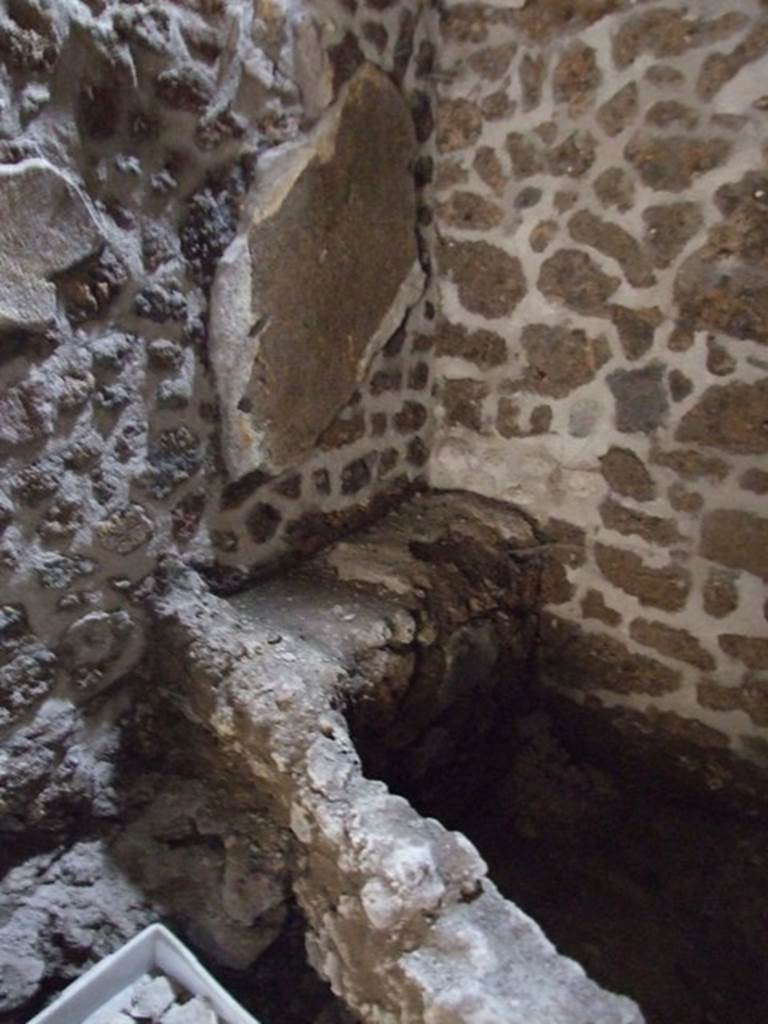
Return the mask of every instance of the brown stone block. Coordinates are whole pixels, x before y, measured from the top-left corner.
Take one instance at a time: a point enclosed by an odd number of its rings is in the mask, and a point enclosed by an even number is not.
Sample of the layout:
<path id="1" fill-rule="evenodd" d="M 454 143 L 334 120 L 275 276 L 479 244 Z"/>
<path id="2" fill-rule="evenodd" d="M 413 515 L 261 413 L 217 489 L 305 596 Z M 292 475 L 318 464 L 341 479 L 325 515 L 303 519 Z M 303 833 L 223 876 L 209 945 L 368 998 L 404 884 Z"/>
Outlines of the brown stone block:
<path id="1" fill-rule="evenodd" d="M 558 685 L 581 690 L 607 690 L 623 694 L 638 693 L 658 695 L 676 690 L 680 684 L 680 674 L 649 657 L 632 652 L 618 639 L 603 633 L 587 632 L 574 623 L 552 614 L 542 616 L 541 649 L 541 667 L 545 677 Z"/>
<path id="2" fill-rule="evenodd" d="M 643 461 L 629 449 L 613 446 L 599 460 L 602 474 L 612 489 L 622 495 L 640 501 L 652 500 L 656 494 L 656 486 Z"/>
<path id="3" fill-rule="evenodd" d="M 768 453 L 768 377 L 753 384 L 740 381 L 710 387 L 682 419 L 676 433 L 676 439 L 683 442 L 691 442 L 714 447 L 738 454 Z"/>
<path id="4" fill-rule="evenodd" d="M 639 643 L 653 648 L 663 655 L 686 663 L 705 671 L 712 671 L 716 666 L 716 661 L 712 654 L 704 648 L 696 638 L 686 630 L 670 626 L 660 622 L 637 618 L 630 623 L 630 635 Z"/>
<path id="5" fill-rule="evenodd" d="M 674 564 L 658 568 L 648 565 L 633 551 L 598 543 L 595 547 L 595 556 L 599 568 L 607 580 L 615 586 L 636 597 L 644 605 L 649 605 L 671 611 L 677 611 L 685 607 L 691 586 L 690 572 Z"/>
<path id="6" fill-rule="evenodd" d="M 730 568 L 745 570 L 768 581 L 768 519 L 741 510 L 721 509 L 708 513 L 703 520 L 701 535 L 700 551 L 704 557 Z"/>

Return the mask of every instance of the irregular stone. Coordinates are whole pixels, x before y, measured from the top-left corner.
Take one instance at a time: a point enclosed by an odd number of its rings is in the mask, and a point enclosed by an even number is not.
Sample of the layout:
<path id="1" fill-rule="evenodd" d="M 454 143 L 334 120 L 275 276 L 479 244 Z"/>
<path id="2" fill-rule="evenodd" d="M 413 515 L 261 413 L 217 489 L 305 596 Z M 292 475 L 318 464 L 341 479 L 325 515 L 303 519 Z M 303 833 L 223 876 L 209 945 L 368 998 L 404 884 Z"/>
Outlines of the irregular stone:
<path id="1" fill-rule="evenodd" d="M 58 659 L 45 645 L 30 638 L 13 645 L 11 657 L 0 669 L 0 728 L 6 727 L 40 701 L 50 692 L 55 684 Z"/>
<path id="2" fill-rule="evenodd" d="M 653 9 L 630 16 L 622 24 L 612 40 L 613 57 L 617 67 L 621 69 L 631 65 L 642 53 L 651 53 L 656 59 L 680 56 L 692 48 L 706 45 L 728 36 L 746 25 L 746 17 L 733 10 L 712 20 L 687 18 L 685 9 L 677 10 L 671 7 Z"/>
<path id="3" fill-rule="evenodd" d="M 477 149 L 473 163 L 474 168 L 481 179 L 498 195 L 502 193 L 506 183 L 506 179 L 500 159 L 493 148 L 489 146 L 482 146 Z"/>
<path id="4" fill-rule="evenodd" d="M 574 249 L 561 249 L 545 260 L 541 267 L 538 283 L 539 290 L 548 298 L 560 300 L 576 311 L 590 315 L 598 315 L 603 311 L 607 300 L 619 286 L 620 278 L 604 274 L 589 255 Z"/>
<path id="5" fill-rule="evenodd" d="M 656 329 L 664 322 L 664 317 L 659 307 L 648 307 L 633 309 L 618 305 L 610 305 L 611 318 L 617 330 L 622 347 L 627 358 L 631 360 L 635 360 L 646 354 L 653 344 Z"/>
<path id="6" fill-rule="evenodd" d="M 542 617 L 542 630 L 540 650 L 540 666 L 543 676 L 557 685 L 582 691 L 601 690 L 624 694 L 648 694 L 657 696 L 677 690 L 680 685 L 680 673 L 648 657 L 631 651 L 618 639 L 605 633 L 587 632 L 574 623 L 546 612 Z"/>
<path id="7" fill-rule="evenodd" d="M 744 570 L 768 581 L 768 519 L 745 511 L 733 509 L 717 509 L 707 513 L 702 521 L 700 551 L 702 556 L 728 568 Z"/>
<path id="8" fill-rule="evenodd" d="M 543 252 L 558 234 L 558 223 L 554 220 L 543 220 L 536 224 L 531 231 L 529 238 L 529 244 L 534 252 Z"/>
<path id="9" fill-rule="evenodd" d="M 468 148 L 477 142 L 482 132 L 482 112 L 476 104 L 463 98 L 443 99 L 437 106 L 437 144 L 439 152 L 446 153 Z"/>
<path id="10" fill-rule="evenodd" d="M 679 316 L 694 328 L 719 331 L 735 337 L 764 343 L 768 333 L 768 274 L 763 266 L 736 262 L 731 258 L 726 265 L 714 261 L 703 251 L 693 252 L 682 264 L 675 279 L 674 294 L 679 307 Z"/>
<path id="11" fill-rule="evenodd" d="M 341 493 L 345 495 L 356 494 L 369 484 L 371 480 L 371 473 L 369 463 L 366 458 L 358 458 L 347 464 L 343 469 L 341 475 Z"/>
<path id="12" fill-rule="evenodd" d="M 436 351 L 438 355 L 461 358 L 482 368 L 490 368 L 503 365 L 507 359 L 508 354 L 506 340 L 499 335 L 487 330 L 470 331 L 463 325 L 443 321 L 436 333 Z"/>
<path id="13" fill-rule="evenodd" d="M 696 128 L 700 119 L 699 115 L 693 107 L 675 100 L 661 100 L 653 104 L 646 114 L 645 120 L 647 124 L 662 128 L 678 125 L 682 128 L 690 131 Z"/>
<path id="14" fill-rule="evenodd" d="M 599 370 L 610 358 L 610 348 L 604 336 L 591 338 L 583 330 L 539 324 L 529 324 L 524 327 L 521 339 L 527 361 L 521 387 L 540 394 L 560 398 L 593 379 Z"/>
<path id="15" fill-rule="evenodd" d="M 602 76 L 594 48 L 576 40 L 568 45 L 561 55 L 555 67 L 552 78 L 553 93 L 556 101 L 567 104 L 569 116 L 576 117 L 583 113 L 588 107 L 601 81 Z"/>
<path id="16" fill-rule="evenodd" d="M 662 90 L 681 87 L 685 82 L 685 74 L 679 69 L 667 64 L 653 64 L 644 71 L 644 79 Z"/>
<path id="17" fill-rule="evenodd" d="M 482 115 L 486 120 L 495 121 L 511 118 L 514 114 L 517 106 L 515 101 L 511 99 L 507 91 L 503 90 L 498 90 L 483 98 L 480 105 Z"/>
<path id="18" fill-rule="evenodd" d="M 704 499 L 700 493 L 687 490 L 682 484 L 676 482 L 669 487 L 667 494 L 671 507 L 677 511 L 683 512 L 692 515 L 700 511 L 704 504 Z"/>
<path id="19" fill-rule="evenodd" d="M 650 261 L 637 240 L 619 225 L 604 220 L 587 210 L 580 210 L 568 222 L 569 232 L 574 241 L 590 246 L 615 260 L 621 267 L 629 283 L 637 287 L 650 287 L 656 281 Z"/>
<path id="20" fill-rule="evenodd" d="M 719 448 L 732 453 L 756 454 L 768 452 L 768 377 L 753 384 L 737 381 L 708 388 L 681 420 L 675 435 L 678 441 L 694 443 Z"/>
<path id="21" fill-rule="evenodd" d="M 612 446 L 599 460 L 602 474 L 612 489 L 622 495 L 642 502 L 652 500 L 656 494 L 656 486 L 643 461 L 629 449 Z"/>
<path id="22" fill-rule="evenodd" d="M 511 165 L 514 176 L 519 179 L 523 179 L 541 172 L 544 168 L 544 155 L 538 142 L 530 136 L 517 132 L 510 132 L 506 138 L 505 145 L 510 158 Z"/>
<path id="23" fill-rule="evenodd" d="M 653 431 L 663 423 L 669 411 L 669 405 L 663 383 L 664 367 L 658 363 L 652 363 L 647 366 L 636 370 L 616 370 L 607 377 L 607 382 L 615 400 L 615 422 L 617 430 L 623 433 L 641 432 L 646 433 Z"/>
<path id="24" fill-rule="evenodd" d="M 142 505 L 132 504 L 114 512 L 106 519 L 96 524 L 95 533 L 100 545 L 106 549 L 124 555 L 132 553 L 145 545 L 153 534 L 153 524 Z"/>
<path id="25" fill-rule="evenodd" d="M 681 253 L 686 246 L 704 226 L 704 220 L 698 203 L 687 201 L 647 207 L 643 212 L 643 219 L 646 225 L 645 243 L 653 258 L 655 265 L 662 268 L 668 267 Z"/>
<path id="26" fill-rule="evenodd" d="M 730 656 L 742 662 L 747 668 L 757 670 L 768 669 L 768 639 L 764 637 L 746 636 L 735 634 L 720 634 L 718 638 L 719 647 Z"/>
<path id="27" fill-rule="evenodd" d="M 674 369 L 669 372 L 668 377 L 669 390 L 673 401 L 680 401 L 686 398 L 693 391 L 694 385 L 690 379 L 678 369 Z"/>
<path id="28" fill-rule="evenodd" d="M 56 310 L 56 290 L 51 278 L 89 256 L 104 240 L 96 220 L 81 192 L 63 175 L 44 160 L 30 159 L 11 165 L 0 165 L 0 207 L 4 211 L 0 223 L 0 326 L 41 327 L 54 318 Z"/>
<path id="29" fill-rule="evenodd" d="M 706 456 L 694 450 L 688 449 L 679 449 L 665 450 L 654 448 L 651 452 L 650 462 L 657 464 L 667 466 L 686 479 L 695 480 L 705 476 L 718 480 L 724 479 L 728 475 L 729 467 L 724 461 L 715 457 Z"/>
<path id="30" fill-rule="evenodd" d="M 276 534 L 282 518 L 280 512 L 274 507 L 265 503 L 257 503 L 247 513 L 245 521 L 246 528 L 251 538 L 258 544 L 263 544 L 272 539 Z"/>
<path id="31" fill-rule="evenodd" d="M 82 323 L 102 315 L 115 300 L 129 280 L 129 274 L 124 262 L 106 245 L 99 253 L 74 267 L 60 274 L 57 281 L 67 315 L 72 323 Z"/>
<path id="32" fill-rule="evenodd" d="M 436 204 L 436 216 L 447 225 L 452 227 L 469 230 L 489 230 L 499 225 L 503 217 L 503 210 L 494 203 L 475 193 L 458 191 L 452 194 L 448 201 Z"/>
<path id="33" fill-rule="evenodd" d="M 635 187 L 633 179 L 623 167 L 609 167 L 596 178 L 593 184 L 594 191 L 603 206 L 614 206 L 620 211 L 625 212 L 633 207 L 635 195 Z"/>
<path id="34" fill-rule="evenodd" d="M 56 414 L 55 393 L 41 381 L 27 380 L 5 388 L 0 388 L 0 444 L 14 446 L 41 440 L 53 432 Z"/>
<path id="35" fill-rule="evenodd" d="M 456 285 L 461 304 L 469 311 L 491 319 L 509 315 L 523 298 L 526 290 L 526 284 L 520 260 L 498 247 L 484 241 L 458 242 L 447 240 L 441 248 L 441 263 L 443 271 Z"/>
<path id="36" fill-rule="evenodd" d="M 595 160 L 596 148 L 594 138 L 588 131 L 576 130 L 558 145 L 548 150 L 547 155 L 547 166 L 550 173 L 556 176 L 567 176 L 576 178 L 583 176 L 592 166 Z"/>
<path id="37" fill-rule="evenodd" d="M 615 586 L 636 597 L 642 605 L 649 605 L 669 611 L 678 611 L 686 605 L 691 586 L 690 572 L 672 563 L 658 568 L 647 564 L 634 551 L 598 543 L 595 546 L 595 555 L 598 567 L 608 581 Z"/>
<path id="38" fill-rule="evenodd" d="M 640 131 L 627 144 L 624 150 L 625 157 L 634 166 L 643 182 L 650 188 L 660 191 L 680 192 L 692 188 L 695 178 L 713 170 L 725 162 L 731 151 L 733 145 L 727 140 L 715 137 L 705 138 L 696 138 L 689 136 L 654 136 Z"/>
<path id="39" fill-rule="evenodd" d="M 522 100 L 522 109 L 527 112 L 535 108 L 540 103 L 543 85 L 546 72 L 546 60 L 543 54 L 539 53 L 526 52 L 521 59 L 518 71 Z"/>
<path id="40" fill-rule="evenodd" d="M 636 83 L 630 82 L 621 88 L 597 110 L 597 120 L 600 126 L 609 137 L 613 137 L 619 134 L 635 120 L 639 110 L 638 89 Z"/>
<path id="41" fill-rule="evenodd" d="M 60 653 L 63 663 L 76 668 L 91 667 L 103 667 L 117 660 L 122 655 L 129 639 L 134 632 L 135 626 L 129 614 L 124 611 L 107 612 L 93 611 L 82 617 L 67 628 L 63 635 L 60 648 Z"/>
<path id="42" fill-rule="evenodd" d="M 752 29 L 737 45 L 730 53 L 713 53 L 708 55 L 702 65 L 697 83 L 697 93 L 704 100 L 710 100 L 719 92 L 721 88 L 746 66 L 764 56 L 768 48 L 768 25 L 764 19 L 757 19 Z M 739 17 L 734 13 L 731 17 Z"/>
<path id="43" fill-rule="evenodd" d="M 756 468 L 752 468 L 745 471 L 739 479 L 739 485 L 746 490 L 759 495 L 764 495 L 768 494 L 768 471 L 763 470 Z"/>
<path id="44" fill-rule="evenodd" d="M 637 535 L 650 542 L 663 546 L 671 545 L 682 538 L 673 519 L 656 516 L 623 506 L 609 498 L 600 505 L 599 512 L 604 525 L 608 528 L 626 535 Z"/>
<path id="45" fill-rule="evenodd" d="M 713 655 L 703 647 L 694 636 L 684 629 L 669 626 L 661 622 L 638 618 L 629 623 L 630 636 L 639 643 L 653 648 L 663 655 L 689 664 L 704 671 L 712 671 L 716 666 L 716 661 Z"/>
<path id="46" fill-rule="evenodd" d="M 723 712 L 741 710 L 747 714 L 755 725 L 762 727 L 768 726 L 768 692 L 758 678 L 753 680 L 747 677 L 748 681 L 741 686 L 723 686 L 711 681 L 702 681 L 697 688 L 698 702 L 704 707 Z"/>
<path id="47" fill-rule="evenodd" d="M 403 403 L 399 411 L 395 413 L 392 419 L 393 426 L 397 432 L 403 434 L 408 433 L 412 433 L 421 429 L 427 421 L 428 415 L 426 408 L 419 402 L 410 400 Z"/>
<path id="48" fill-rule="evenodd" d="M 583 595 L 580 605 L 581 612 L 584 618 L 594 618 L 610 626 L 615 627 L 621 624 L 622 620 L 621 614 L 606 604 L 602 593 L 591 588 Z"/>
<path id="49" fill-rule="evenodd" d="M 364 413 L 358 409 L 346 409 L 341 412 L 332 423 L 323 431 L 318 440 L 318 446 L 323 450 L 332 450 L 346 446 L 353 443 L 363 437 L 365 433 L 365 420 Z"/>
<path id="50" fill-rule="evenodd" d="M 706 367 L 709 373 L 715 376 L 725 376 L 729 375 L 735 371 L 738 365 L 736 360 L 730 352 L 711 338 L 707 339 L 707 352 Z"/>
<path id="51" fill-rule="evenodd" d="M 211 351 L 222 406 L 224 454 L 233 477 L 257 468 L 278 471 L 297 463 L 312 450 L 318 437 L 362 380 L 373 353 L 389 338 L 421 291 L 423 276 L 417 262 L 414 183 L 410 165 L 415 156 L 415 141 L 408 111 L 395 86 L 380 72 L 367 65 L 358 72 L 339 102 L 322 121 L 307 144 L 274 149 L 247 203 L 253 212 L 218 264 L 211 299 Z M 295 281 L 302 280 L 302 302 L 296 305 Z"/>
<path id="52" fill-rule="evenodd" d="M 461 426 L 480 433 L 483 428 L 483 414 L 482 409 L 483 401 L 489 393 L 489 386 L 483 381 L 467 378 L 465 379 L 448 379 L 444 382 L 442 392 L 442 403 L 445 415 L 445 421 L 448 426 Z"/>

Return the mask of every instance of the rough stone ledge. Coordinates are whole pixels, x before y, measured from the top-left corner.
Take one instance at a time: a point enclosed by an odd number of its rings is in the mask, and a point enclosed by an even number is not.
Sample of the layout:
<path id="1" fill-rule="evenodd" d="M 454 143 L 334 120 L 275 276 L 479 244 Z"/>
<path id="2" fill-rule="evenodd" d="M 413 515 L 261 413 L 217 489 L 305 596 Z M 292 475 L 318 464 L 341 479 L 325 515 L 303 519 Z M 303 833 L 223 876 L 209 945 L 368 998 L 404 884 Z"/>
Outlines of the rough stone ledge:
<path id="1" fill-rule="evenodd" d="M 167 565 L 161 593 L 154 599 L 158 671 L 172 681 L 183 712 L 213 732 L 223 747 L 244 761 L 258 787 L 268 790 L 303 851 L 294 889 L 309 923 L 308 952 L 313 965 L 347 1005 L 365 1021 L 386 1024 L 491 1024 L 642 1024 L 642 1014 L 630 1000 L 603 992 L 574 961 L 560 956 L 535 923 L 497 892 L 478 853 L 465 837 L 419 815 L 381 782 L 366 779 L 340 707 L 364 691 L 395 722 L 385 700 L 414 640 L 423 655 L 443 643 L 442 630 L 488 618 L 504 592 L 508 603 L 525 601 L 513 584 L 520 577 L 519 560 L 535 555 L 537 541 L 528 523 L 514 512 L 465 496 L 428 497 L 348 542 L 338 544 L 307 570 L 227 601 L 211 595 L 197 575 L 178 565 Z M 440 592 L 441 575 L 452 589 L 459 575 L 470 573 L 474 564 L 480 580 L 496 564 L 486 587 L 475 587 L 476 606 L 467 608 L 467 591 L 454 591 L 455 608 L 442 615 L 429 607 L 451 591 Z"/>

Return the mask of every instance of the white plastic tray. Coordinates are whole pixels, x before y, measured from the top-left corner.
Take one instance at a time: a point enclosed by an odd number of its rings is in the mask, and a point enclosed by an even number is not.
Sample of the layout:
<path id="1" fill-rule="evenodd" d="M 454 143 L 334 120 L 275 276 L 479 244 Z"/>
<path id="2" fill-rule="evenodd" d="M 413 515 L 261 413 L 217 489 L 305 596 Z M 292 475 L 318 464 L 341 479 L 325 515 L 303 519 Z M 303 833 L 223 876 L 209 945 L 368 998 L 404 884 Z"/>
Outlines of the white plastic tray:
<path id="1" fill-rule="evenodd" d="M 31 1020 L 28 1024 L 85 1024 L 95 1013 L 114 1007 L 115 1012 L 126 1003 L 125 991 L 143 976 L 154 971 L 162 973 L 188 991 L 191 996 L 204 996 L 223 1024 L 260 1024 L 257 1020 L 245 1011 L 215 980 L 184 945 L 162 925 L 154 924 L 145 929 L 116 952 L 106 957 L 69 986 L 62 994 Z"/>

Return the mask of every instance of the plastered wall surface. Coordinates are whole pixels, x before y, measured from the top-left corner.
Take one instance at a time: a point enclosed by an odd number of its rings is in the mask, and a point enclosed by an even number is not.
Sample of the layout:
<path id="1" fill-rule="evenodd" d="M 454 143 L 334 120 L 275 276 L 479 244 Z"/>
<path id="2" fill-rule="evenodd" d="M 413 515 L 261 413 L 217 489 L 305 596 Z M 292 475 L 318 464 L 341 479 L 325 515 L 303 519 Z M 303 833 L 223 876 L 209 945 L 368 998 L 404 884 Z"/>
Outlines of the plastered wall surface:
<path id="1" fill-rule="evenodd" d="M 114 813 L 109 768 L 120 738 L 113 724 L 125 697 L 112 686 L 142 656 L 145 602 L 159 558 L 172 552 L 227 581 L 293 550 L 307 551 L 361 516 L 376 496 L 400 491 L 424 474 L 431 427 L 425 399 L 431 379 L 429 339 L 435 304 L 429 281 L 429 247 L 415 221 L 425 174 L 418 175 L 416 150 L 428 137 L 417 121 L 431 121 L 428 75 L 432 54 L 416 4 L 313 4 L 206 0 L 172 3 L 13 0 L 0 6 L 0 454 L 0 819 L 5 829 L 56 829 L 77 809 L 99 816 Z M 326 330 L 354 339 L 319 379 L 315 353 L 297 357 L 281 414 L 248 428 L 249 400 L 238 379 L 255 388 L 278 373 L 281 340 L 290 335 L 290 307 L 316 311 L 336 297 Z M 350 196 L 338 184 L 374 163 L 382 166 L 385 152 L 396 192 L 371 238 L 370 195 Z M 310 275 L 343 213 L 346 219 L 344 242 L 356 263 L 370 253 L 367 277 L 331 258 L 338 270 Z M 271 440 L 260 457 L 238 462 L 224 451 L 234 423 Z M 253 277 L 253 288 L 232 296 L 221 283 L 220 263 Z M 405 253 L 381 284 L 376 271 L 393 236 Z M 280 265 L 283 294 L 272 295 L 258 276 L 266 265 Z M 297 242 L 297 205 L 315 248 Z M 348 122 L 366 116 L 370 132 L 352 132 Z M 369 315 L 353 326 L 347 321 L 356 307 Z"/>
<path id="2" fill-rule="evenodd" d="M 439 439 L 429 467 L 433 486 L 468 489 L 513 502 L 530 512 L 559 543 L 570 583 L 550 595 L 542 639 L 543 667 L 548 684 L 578 702 L 595 702 L 706 751 L 733 752 L 765 765 L 768 752 L 768 644 L 765 615 L 768 574 L 768 385 L 766 259 L 768 235 L 768 12 L 763 3 L 628 3 L 600 0 L 577 5 L 545 1 L 520 5 L 449 4 L 435 20 L 439 41 L 436 190 L 436 221 L 440 244 Z"/>

